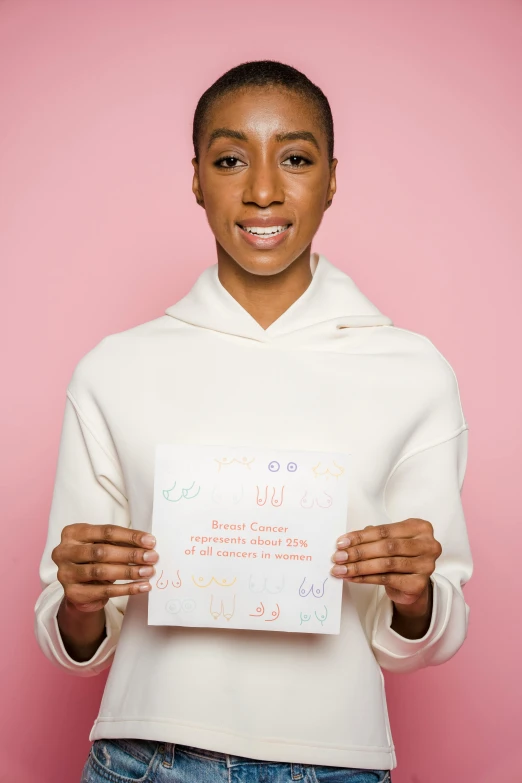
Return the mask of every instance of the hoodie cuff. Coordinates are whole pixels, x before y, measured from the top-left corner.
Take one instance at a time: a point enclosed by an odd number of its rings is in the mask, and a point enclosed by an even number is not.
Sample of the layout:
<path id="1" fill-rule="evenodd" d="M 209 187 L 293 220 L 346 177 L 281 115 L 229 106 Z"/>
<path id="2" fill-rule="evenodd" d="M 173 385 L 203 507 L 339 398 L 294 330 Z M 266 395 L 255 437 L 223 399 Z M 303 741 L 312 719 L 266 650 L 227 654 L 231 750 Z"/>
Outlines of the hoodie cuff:
<path id="1" fill-rule="evenodd" d="M 425 635 L 418 639 L 409 639 L 402 636 L 391 628 L 393 613 L 393 603 L 385 592 L 379 603 L 375 617 L 372 632 L 372 646 L 378 655 L 382 666 L 390 670 L 402 671 L 419 667 L 425 665 L 423 660 L 412 666 L 404 666 L 400 662 L 408 662 L 417 656 L 424 660 L 424 654 L 437 643 L 446 630 L 451 614 L 453 594 L 452 587 L 448 580 L 435 573 L 430 576 L 433 586 L 433 596 L 432 613 L 430 625 Z"/>
<path id="2" fill-rule="evenodd" d="M 35 606 L 35 632 L 37 640 L 43 652 L 50 661 L 61 668 L 77 676 L 86 677 L 94 676 L 110 666 L 119 636 L 123 617 L 116 607 L 109 600 L 105 607 L 105 620 L 106 636 L 92 657 L 88 660 L 81 662 L 75 660 L 70 656 L 65 648 L 58 625 L 57 614 L 64 595 L 63 586 L 56 580 L 49 585 L 40 595 Z"/>

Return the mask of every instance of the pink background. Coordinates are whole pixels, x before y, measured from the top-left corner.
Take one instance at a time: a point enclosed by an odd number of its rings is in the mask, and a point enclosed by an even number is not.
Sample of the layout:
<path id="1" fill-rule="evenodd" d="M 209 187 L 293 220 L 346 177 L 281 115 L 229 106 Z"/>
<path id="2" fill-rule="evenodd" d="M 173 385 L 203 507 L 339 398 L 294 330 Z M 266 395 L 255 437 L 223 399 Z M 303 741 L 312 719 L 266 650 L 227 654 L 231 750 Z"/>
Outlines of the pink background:
<path id="1" fill-rule="evenodd" d="M 448 664 L 411 675 L 385 677 L 399 762 L 393 783 L 519 783 L 522 773 L 520 658 L 520 557 L 521 379 L 520 346 L 522 155 L 522 5 L 514 0 L 390 0 L 386 2 L 318 0 L 244 2 L 153 0 L 5 0 L 0 4 L 1 141 L 0 248 L 2 290 L 2 440 L 3 645 L 0 650 L 1 689 L 0 779 L 28 783 L 59 783 L 78 780 L 89 747 L 88 734 L 99 705 L 106 675 L 84 680 L 65 675 L 45 660 L 33 637 L 33 608 L 39 589 L 37 569 L 45 539 L 66 389 L 74 364 L 104 336 L 156 317 L 188 290 L 200 271 L 214 261 L 213 238 L 191 193 L 191 117 L 199 94 L 224 70 L 247 59 L 276 58 L 301 68 L 328 93 L 336 122 L 339 189 L 314 246 L 350 274 L 361 288 L 397 325 L 429 335 L 455 368 L 470 429 L 470 454 L 463 496 L 475 562 L 475 574 L 465 591 L 471 610 L 468 641 Z"/>

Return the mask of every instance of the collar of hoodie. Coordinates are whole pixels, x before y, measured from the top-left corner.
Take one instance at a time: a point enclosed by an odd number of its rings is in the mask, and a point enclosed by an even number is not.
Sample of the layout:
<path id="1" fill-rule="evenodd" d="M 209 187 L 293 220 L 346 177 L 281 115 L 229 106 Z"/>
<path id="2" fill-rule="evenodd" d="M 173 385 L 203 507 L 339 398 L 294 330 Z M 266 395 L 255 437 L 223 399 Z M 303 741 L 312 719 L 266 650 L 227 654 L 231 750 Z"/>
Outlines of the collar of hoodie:
<path id="1" fill-rule="evenodd" d="M 321 254 L 313 253 L 311 257 L 312 281 L 304 293 L 277 319 L 267 329 L 263 329 L 251 315 L 232 297 L 219 280 L 217 263 L 204 270 L 188 294 L 165 311 L 168 316 L 194 326 L 261 342 L 269 342 L 277 338 L 305 331 L 309 334 L 310 327 L 322 325 L 321 332 L 328 325 L 335 334 L 337 329 L 366 326 L 393 326 L 392 320 L 383 314 L 357 287 L 350 277 L 332 264 Z"/>

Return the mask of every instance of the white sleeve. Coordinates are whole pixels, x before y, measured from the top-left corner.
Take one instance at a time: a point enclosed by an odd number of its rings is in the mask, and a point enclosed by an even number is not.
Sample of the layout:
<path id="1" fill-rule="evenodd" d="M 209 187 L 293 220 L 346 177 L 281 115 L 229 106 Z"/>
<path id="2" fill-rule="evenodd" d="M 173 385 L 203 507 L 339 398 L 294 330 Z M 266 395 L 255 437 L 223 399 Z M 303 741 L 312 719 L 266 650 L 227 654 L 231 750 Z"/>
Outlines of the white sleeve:
<path id="1" fill-rule="evenodd" d="M 385 505 L 391 521 L 400 521 L 412 517 L 421 518 L 432 523 L 435 537 L 442 545 L 442 553 L 436 562 L 436 568 L 431 578 L 433 585 L 433 607 L 430 627 L 422 638 L 411 640 L 403 637 L 391 629 L 393 604 L 386 594 L 384 587 L 379 586 L 371 631 L 371 642 L 377 661 L 383 669 L 396 672 L 405 672 L 443 663 L 455 654 L 466 638 L 469 610 L 464 598 L 462 587 L 471 577 L 473 566 L 461 499 L 461 494 L 467 462 L 468 428 L 466 423 L 446 439 L 412 451 L 400 460 L 389 477 L 385 491 Z"/>
<path id="2" fill-rule="evenodd" d="M 108 448 L 101 441 L 80 411 L 72 394 L 68 392 L 62 428 L 56 475 L 48 526 L 47 539 L 39 570 L 42 591 L 35 604 L 35 632 L 38 643 L 47 658 L 57 665 L 75 675 L 86 677 L 95 675 L 110 666 L 118 639 L 128 596 L 110 598 L 105 607 L 106 637 L 90 660 L 81 662 L 75 661 L 66 651 L 58 626 L 57 615 L 64 593 L 61 583 L 57 581 L 57 567 L 51 557 L 53 549 L 60 543 L 62 529 L 67 525 L 78 522 L 87 522 L 91 524 L 112 524 L 129 527 L 130 521 L 120 468 Z"/>

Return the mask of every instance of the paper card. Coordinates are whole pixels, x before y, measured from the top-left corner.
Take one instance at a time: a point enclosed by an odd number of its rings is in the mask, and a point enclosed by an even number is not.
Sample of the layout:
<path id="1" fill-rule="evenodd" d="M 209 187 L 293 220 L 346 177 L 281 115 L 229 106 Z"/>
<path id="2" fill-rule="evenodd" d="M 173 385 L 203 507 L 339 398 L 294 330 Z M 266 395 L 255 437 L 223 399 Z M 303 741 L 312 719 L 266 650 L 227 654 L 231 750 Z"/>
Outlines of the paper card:
<path id="1" fill-rule="evenodd" d="M 162 445 L 157 445 L 156 454 L 152 532 L 156 537 L 159 559 L 149 595 L 148 620 L 149 625 L 165 625 L 331 634 L 339 634 L 343 582 L 329 574 L 337 538 L 347 530 L 349 454 L 257 449 L 243 447 Z"/>

